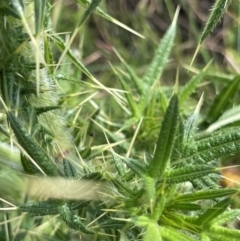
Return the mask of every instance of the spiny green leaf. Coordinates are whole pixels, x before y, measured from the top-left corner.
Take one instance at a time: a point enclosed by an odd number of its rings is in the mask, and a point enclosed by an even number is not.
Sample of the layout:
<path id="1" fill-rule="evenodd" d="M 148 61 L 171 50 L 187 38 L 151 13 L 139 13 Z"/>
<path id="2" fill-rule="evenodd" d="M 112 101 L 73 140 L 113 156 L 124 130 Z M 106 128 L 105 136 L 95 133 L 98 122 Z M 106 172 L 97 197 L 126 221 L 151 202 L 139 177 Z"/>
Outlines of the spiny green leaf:
<path id="1" fill-rule="evenodd" d="M 112 155 L 115 166 L 119 175 L 119 176 L 124 177 L 127 173 L 125 165 L 123 161 L 113 152 L 112 151 Z"/>
<path id="2" fill-rule="evenodd" d="M 219 234 L 219 236 L 223 236 L 224 238 L 224 235 L 226 239 L 224 240 L 234 241 L 238 241 L 240 236 L 240 230 L 227 228 L 225 227 L 213 225 L 211 225 L 209 229 L 209 230 L 212 234 L 216 233 L 214 234 Z M 222 238 L 221 240 L 223 240 Z"/>
<path id="3" fill-rule="evenodd" d="M 139 105 L 141 110 L 144 110 L 148 103 L 151 96 L 151 94 L 149 91 L 155 81 L 157 81 L 161 75 L 165 66 L 167 63 L 173 44 L 176 32 L 176 23 L 174 20 L 173 22 L 168 30 L 164 36 L 155 54 L 151 64 L 150 65 L 145 74 L 142 81 L 143 83 L 143 87 L 145 91 L 142 94 Z"/>
<path id="4" fill-rule="evenodd" d="M 202 214 L 200 215 L 196 221 L 196 224 L 202 226 L 210 225 L 208 224 L 224 212 L 229 206 L 232 201 L 231 198 L 227 198 L 220 201 L 216 204 L 210 208 Z"/>
<path id="5" fill-rule="evenodd" d="M 150 207 L 150 211 L 152 215 L 153 214 L 155 210 L 154 211 L 155 205 L 156 205 L 160 205 L 160 209 L 159 210 L 161 213 L 161 204 L 162 204 L 161 201 L 162 200 L 164 199 L 156 200 L 156 191 L 155 184 L 156 182 L 154 178 L 150 176 L 146 175 L 143 176 L 145 182 L 146 190 L 147 195 Z M 160 202 L 159 204 L 157 204 L 157 203 L 159 200 Z M 158 211 L 158 210 L 155 211 L 159 212 Z"/>
<path id="6" fill-rule="evenodd" d="M 188 165 L 188 166 L 175 169 L 172 170 L 167 177 L 162 178 L 162 181 L 166 180 L 165 181 L 168 183 L 178 183 L 195 180 L 197 178 L 205 176 L 209 174 L 217 171 L 216 169 L 208 165 Z"/>
<path id="7" fill-rule="evenodd" d="M 157 141 L 156 148 L 154 155 L 150 163 L 148 174 L 152 177 L 162 177 L 165 171 L 170 159 L 172 151 L 176 133 L 178 124 L 179 113 L 178 106 L 178 99 L 175 93 L 171 99 L 171 100 L 166 113 L 163 121 L 162 124 L 159 136 Z"/>
<path id="8" fill-rule="evenodd" d="M 27 212 L 29 215 L 36 216 L 51 215 L 58 214 L 59 210 L 58 209 L 59 206 L 63 204 L 63 201 L 57 200 L 50 200 L 46 201 L 42 201 L 31 203 L 23 204 L 19 206 L 19 210 L 23 212 Z"/>
<path id="9" fill-rule="evenodd" d="M 155 204 L 153 210 L 152 219 L 156 221 L 157 222 L 162 214 L 163 211 L 165 206 L 165 200 L 166 202 L 165 196 L 163 192 L 163 190 L 158 196 L 156 199 Z"/>
<path id="10" fill-rule="evenodd" d="M 162 241 L 162 238 L 160 230 L 158 225 L 157 222 L 150 222 L 147 227 L 146 230 L 145 235 L 144 233 L 143 241 Z"/>
<path id="11" fill-rule="evenodd" d="M 240 209 L 231 209 L 233 210 L 228 210 L 226 211 L 222 214 L 216 218 L 214 220 L 214 225 L 218 226 L 223 225 L 230 222 L 231 221 L 236 220 L 236 219 L 240 214 Z"/>
<path id="12" fill-rule="evenodd" d="M 213 230 L 213 226 L 210 226 L 211 230 L 208 232 L 207 233 L 208 235 L 211 239 L 211 241 L 213 240 L 216 241 L 239 241 L 240 233 L 240 231 L 238 230 L 220 227 L 214 227 L 214 229 Z"/>
<path id="13" fill-rule="evenodd" d="M 35 34 L 38 36 L 41 31 L 43 26 L 45 10 L 46 4 L 46 0 L 34 0 L 34 5 L 35 21 Z"/>
<path id="14" fill-rule="evenodd" d="M 186 121 L 184 127 L 184 133 L 183 140 L 184 146 L 189 146 L 189 144 L 191 145 L 192 140 L 193 142 L 193 137 L 196 130 L 196 123 L 198 116 L 198 114 L 197 113 L 193 113 Z"/>
<path id="15" fill-rule="evenodd" d="M 80 217 L 78 216 L 73 212 L 71 210 L 69 207 L 69 206 L 67 203 L 60 207 L 59 206 L 59 210 L 60 216 L 63 220 L 69 227 L 83 232 L 83 233 L 90 234 L 94 234 L 94 232 L 85 227 L 85 226 L 82 222 Z"/>
<path id="16" fill-rule="evenodd" d="M 65 158 L 63 160 L 64 173 L 66 177 L 71 178 L 76 178 L 78 177 L 77 174 L 75 167 L 70 163 L 70 161 Z"/>
<path id="17" fill-rule="evenodd" d="M 220 117 L 223 112 L 227 109 L 232 102 L 234 97 L 238 90 L 238 88 L 240 81 L 240 76 L 238 75 L 224 87 L 222 91 L 218 94 L 213 103 L 211 107 L 207 116 L 206 120 L 209 124 L 212 123 Z"/>
<path id="18" fill-rule="evenodd" d="M 176 22 L 173 22 L 170 27 L 165 34 L 159 46 L 149 67 L 146 71 L 146 73 L 143 77 L 143 83 L 147 88 L 151 87 L 153 83 L 157 80 L 158 80 L 162 73 L 164 68 L 167 63 L 173 44 L 176 32 Z"/>
<path id="19" fill-rule="evenodd" d="M 240 133 L 238 128 L 234 128 L 234 129 L 227 130 L 221 133 L 219 131 L 218 134 L 211 136 L 195 142 L 193 146 L 189 147 L 189 148 L 185 154 L 184 159 L 183 161 L 196 163 L 194 162 L 208 162 L 216 159 L 220 157 L 223 157 L 229 155 L 238 153 L 240 150 Z"/>
<path id="20" fill-rule="evenodd" d="M 211 173 L 210 175 L 203 177 L 199 178 L 202 183 L 206 185 L 207 188 L 218 188 L 219 186 L 219 184 L 218 184 L 221 178 L 220 177 L 221 177 L 220 172 L 216 173 Z M 219 177 L 218 181 L 216 183 L 216 181 L 211 179 L 210 176 L 214 174 L 219 176 Z"/>
<path id="21" fill-rule="evenodd" d="M 36 162 L 45 173 L 50 176 L 58 176 L 58 172 L 56 167 L 47 155 L 35 141 L 28 133 L 26 129 L 20 124 L 19 120 L 15 117 L 13 113 L 9 112 L 7 112 L 7 116 L 10 123 L 10 125 L 19 143 L 24 149 Z"/>
<path id="22" fill-rule="evenodd" d="M 201 232 L 200 236 L 201 234 L 201 241 L 211 241 L 211 240 L 207 233 L 203 232 Z"/>
<path id="23" fill-rule="evenodd" d="M 206 37 L 212 32 L 216 25 L 220 20 L 226 10 L 228 6 L 231 2 L 231 0 L 216 0 L 212 8 L 211 13 L 206 24 L 202 34 L 200 38 L 200 39 L 199 43 L 201 44 Z"/>
<path id="24" fill-rule="evenodd" d="M 209 188 L 213 189 L 214 188 L 218 189 L 219 187 L 218 183 L 219 183 L 221 179 L 221 175 L 220 172 L 216 172 L 218 173 L 211 173 L 207 176 L 201 177 L 197 179 L 191 181 L 195 189 L 199 189 L 204 190 Z"/>

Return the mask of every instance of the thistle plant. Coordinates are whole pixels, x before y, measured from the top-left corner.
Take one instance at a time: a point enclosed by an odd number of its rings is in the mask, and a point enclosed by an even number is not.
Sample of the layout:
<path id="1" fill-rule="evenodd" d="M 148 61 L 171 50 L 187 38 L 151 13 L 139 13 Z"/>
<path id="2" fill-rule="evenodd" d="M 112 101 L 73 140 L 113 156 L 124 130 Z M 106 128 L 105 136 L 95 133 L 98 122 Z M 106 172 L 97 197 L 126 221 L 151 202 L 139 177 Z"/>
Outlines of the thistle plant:
<path id="1" fill-rule="evenodd" d="M 76 1 L 86 8 L 68 44 L 50 28 L 51 23 L 49 19 L 52 8 L 50 1 L 13 1 L 0 2 L 1 43 L 0 74 L 2 114 L 1 127 L 1 141 L 9 144 L 6 149 L 9 153 L 4 156 L 15 180 L 22 184 L 19 196 L 16 201 L 4 190 L 2 198 L 2 213 L 4 229 L 1 233 L 4 240 L 80 240 L 104 240 L 108 241 L 153 240 L 185 240 L 189 241 L 200 240 L 206 241 L 239 240 L 240 231 L 230 226 L 240 215 L 240 209 L 231 209 L 231 203 L 238 192 L 238 188 L 223 188 L 218 184 L 222 178 L 219 160 L 223 157 L 240 153 L 240 133 L 237 124 L 227 125 L 239 119 L 237 112 L 240 106 L 231 107 L 238 89 L 240 79 L 239 74 L 227 80 L 225 86 L 216 97 L 205 117 L 200 118 L 201 106 L 204 101 L 204 94 L 199 100 L 194 112 L 190 115 L 183 110 L 198 85 L 207 74 L 208 65 L 192 77 L 185 86 L 179 86 L 177 81 L 174 88 L 165 88 L 159 80 L 167 64 L 175 40 L 179 8 L 177 9 L 171 25 L 162 39 L 144 76 L 140 78 L 133 68 L 125 61 L 116 48 L 115 52 L 121 61 L 122 66 L 111 65 L 111 69 L 120 83 L 122 90 L 106 87 L 89 71 L 71 49 L 71 43 L 90 15 L 95 13 L 108 20 L 141 37 L 142 35 L 114 19 L 100 8 L 100 1 Z M 92 139 L 83 149 L 84 135 L 80 137 L 82 104 L 71 107 L 75 97 L 80 93 L 62 94 L 57 82 L 63 79 L 80 86 L 82 93 L 90 94 L 83 102 L 93 106 L 95 109 L 84 122 L 89 122 L 86 132 L 99 128 L 105 137 L 107 143 L 97 148 L 92 143 Z M 123 109 L 124 122 L 119 125 L 107 120 L 109 116 L 93 99 L 101 90 L 107 92 Z M 231 1 L 216 1 L 199 43 L 208 36 Z M 81 71 L 88 77 L 88 83 L 81 82 L 56 71 L 66 57 Z M 60 62 L 56 65 L 51 51 L 53 44 L 61 50 Z M 16 224 L 13 218 L 18 217 L 24 220 Z M 44 226 L 48 226 L 46 232 L 41 233 Z M 112 126 L 120 127 L 114 132 Z M 20 153 L 14 151 L 13 147 L 17 147 Z M 12 166 L 11 154 L 15 161 Z"/>

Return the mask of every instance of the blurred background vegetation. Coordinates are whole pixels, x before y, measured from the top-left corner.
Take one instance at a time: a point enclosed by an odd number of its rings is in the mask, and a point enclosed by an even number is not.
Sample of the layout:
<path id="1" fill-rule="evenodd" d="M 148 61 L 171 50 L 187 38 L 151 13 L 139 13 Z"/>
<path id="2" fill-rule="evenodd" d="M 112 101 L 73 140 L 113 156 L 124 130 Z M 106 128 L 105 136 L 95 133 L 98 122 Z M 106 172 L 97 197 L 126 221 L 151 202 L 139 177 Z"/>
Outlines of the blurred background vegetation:
<path id="1" fill-rule="evenodd" d="M 240 45 L 240 0 L 234 0 L 226 13 L 211 35 L 204 41 L 192 66 L 190 65 L 205 23 L 209 15 L 209 10 L 215 1 L 211 0 L 122 0 L 116 1 L 106 0 L 101 3 L 100 7 L 109 14 L 121 22 L 142 34 L 145 38 L 141 38 L 94 14 L 88 20 L 82 27 L 71 46 L 72 50 L 96 78 L 107 87 L 121 89 L 121 85 L 114 74 L 111 65 L 121 68 L 122 64 L 116 54 L 115 49 L 140 77 L 144 75 L 147 68 L 161 39 L 171 24 L 177 5 L 181 8 L 177 23 L 178 29 L 173 50 L 169 62 L 162 75 L 161 80 L 163 91 L 171 95 L 172 87 L 178 78 L 181 87 L 194 75 L 211 62 L 203 79 L 195 92 L 182 110 L 182 114 L 186 116 L 193 112 L 202 93 L 204 92 L 204 101 L 201 111 L 202 116 L 206 115 L 213 100 L 226 83 L 226 79 L 230 79 L 235 75 L 240 73 L 239 57 Z M 69 126 L 73 128 L 74 135 L 76 138 L 75 143 L 83 155 L 89 156 L 87 147 L 92 147 L 92 156 L 98 158 L 97 154 L 103 150 L 103 144 L 107 142 L 102 130 L 113 133 L 120 138 L 131 137 L 136 129 L 134 125 L 123 131 L 118 131 L 128 118 L 129 113 L 122 108 L 106 91 L 100 90 L 95 96 L 90 95 L 95 93 L 95 89 L 88 86 L 88 78 L 70 62 L 68 58 L 65 58 L 56 73 L 58 83 L 62 90 L 60 94 L 69 118 Z M 67 41 L 83 15 L 85 9 L 72 0 L 57 0 L 52 2 L 53 6 L 52 15 L 52 27 L 63 39 Z M 144 151 L 153 152 L 153 143 L 157 138 L 163 111 L 160 106 L 154 106 L 155 110 L 153 126 L 139 136 L 133 151 L 133 156 L 143 155 Z M 13 184 L 20 183 L 17 176 L 8 176 L 8 168 L 1 172 L 1 177 L 6 184 L 3 189 L 5 199 L 13 202 L 21 198 L 21 189 Z M 33 219 L 25 217 L 27 228 L 32 227 L 33 233 L 39 218 Z M 239 164 L 239 157 L 224 159 L 225 165 Z M 54 56 L 57 61 L 62 53 L 53 45 Z M 49 221 L 48 229 L 52 230 L 55 225 L 54 218 Z M 238 170 L 234 168 L 234 178 L 240 182 Z M 240 102 L 240 96 L 237 92 L 233 105 Z M 122 153 L 122 145 L 115 149 L 117 153 Z M 14 150 L 12 160 L 14 161 L 18 152 Z M 61 230 L 59 229 L 55 236 L 61 238 Z M 96 118 L 98 125 L 93 122 Z M 19 165 L 13 168 L 20 169 Z M 2 153 L 2 157 L 4 161 L 4 154 Z"/>
<path id="2" fill-rule="evenodd" d="M 102 83 L 108 87 L 121 88 L 119 83 L 111 68 L 111 64 L 116 68 L 122 64 L 113 49 L 117 51 L 139 76 L 143 76 L 161 39 L 171 23 L 177 6 L 181 7 L 178 22 L 178 30 L 173 50 L 168 64 L 161 77 L 162 88 L 167 91 L 167 88 L 173 86 L 178 77 L 181 86 L 189 81 L 193 74 L 199 72 L 211 61 L 203 80 L 188 102 L 183 114 L 187 115 L 193 111 L 200 96 L 204 91 L 204 103 L 201 110 L 202 116 L 208 112 L 210 104 L 228 79 L 239 72 L 239 59 L 238 52 L 240 48 L 239 1 L 233 1 L 221 22 L 216 27 L 212 34 L 204 42 L 192 66 L 190 65 L 205 23 L 209 15 L 209 11 L 214 2 L 209 0 L 198 1 L 186 0 L 179 1 L 175 0 L 143 0 L 139 1 L 135 0 L 129 1 L 119 0 L 121 1 L 103 1 L 100 6 L 104 10 L 118 20 L 142 34 L 145 38 L 143 39 L 130 33 L 95 14 L 85 24 L 71 46 L 76 55 L 80 58 L 92 74 Z M 74 30 L 84 10 L 73 1 L 63 1 L 57 0 L 54 5 L 52 17 L 53 28 L 65 39 L 69 38 L 69 32 Z M 121 126 L 124 119 L 121 106 L 106 92 L 102 91 L 93 98 L 97 101 L 101 110 L 108 110 L 105 117 Z M 58 73 L 63 73 L 73 79 L 87 81 L 87 78 L 78 71 L 67 61 L 58 69 Z M 81 117 L 85 116 L 82 125 L 96 110 L 86 101 L 81 112 Z M 58 81 L 66 93 L 72 94 L 79 88 L 78 84 L 71 84 L 65 81 Z M 71 105 L 83 102 L 87 95 L 82 94 L 71 100 Z M 103 141 L 100 134 L 95 136 L 95 144 Z M 236 101 L 239 101 L 239 94 L 236 94 Z M 56 59 L 60 56 L 56 50 Z"/>

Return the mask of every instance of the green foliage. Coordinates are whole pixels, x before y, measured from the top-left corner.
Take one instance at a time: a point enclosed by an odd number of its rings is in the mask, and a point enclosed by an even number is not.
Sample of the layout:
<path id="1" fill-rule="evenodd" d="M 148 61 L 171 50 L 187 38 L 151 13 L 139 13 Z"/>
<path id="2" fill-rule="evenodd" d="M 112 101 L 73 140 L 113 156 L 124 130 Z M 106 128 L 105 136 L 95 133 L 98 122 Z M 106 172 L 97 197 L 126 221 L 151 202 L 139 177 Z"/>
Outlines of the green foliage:
<path id="1" fill-rule="evenodd" d="M 209 17 L 202 34 L 199 43 L 200 41 L 200 45 L 204 40 L 213 30 L 217 23 L 218 23 L 225 12 L 228 6 L 231 2 L 231 0 L 216 0 L 213 7 L 212 7 L 210 16 Z"/>
<path id="2" fill-rule="evenodd" d="M 239 208 L 230 209 L 234 199 L 240 193 L 238 188 L 223 188 L 218 184 L 222 177 L 220 164 L 221 158 L 236 155 L 240 152 L 239 111 L 238 94 L 239 76 L 234 73 L 229 77 L 222 73 L 213 74 L 214 68 L 209 64 L 198 69 L 188 68 L 196 73 L 189 77 L 189 73 L 183 73 L 186 78 L 182 81 L 176 76 L 175 87 L 166 84 L 164 78 L 171 79 L 169 57 L 177 52 L 174 46 L 180 45 L 177 30 L 178 7 L 169 27 L 156 48 L 155 54 L 140 51 L 141 40 L 134 40 L 142 59 L 151 55 L 150 64 L 138 63 L 142 70 L 131 64 L 120 44 L 115 46 L 114 52 L 120 60 L 120 64 L 113 58 L 109 68 L 102 64 L 99 70 L 96 65 L 88 68 L 74 46 L 78 40 L 82 51 L 90 45 L 89 29 L 96 13 L 102 17 L 138 36 L 143 36 L 107 14 L 106 4 L 98 0 L 75 1 L 88 9 L 78 12 L 76 28 L 68 43 L 54 30 L 49 30 L 49 18 L 52 13 L 54 20 L 54 8 L 49 1 L 11 1 L 11 5 L 5 0 L 0 3 L 0 37 L 0 70 L 1 110 L 0 141 L 7 146 L 0 149 L 8 154 L 1 154 L 1 178 L 5 171 L 12 174 L 6 180 L 13 190 L 1 189 L 2 210 L 0 216 L 5 227 L 0 233 L 2 240 L 76 240 L 119 241 L 141 240 L 148 241 L 238 240 L 240 232 L 232 226 L 240 212 Z M 216 1 L 199 43 L 207 37 L 218 22 L 231 1 Z M 206 79 L 210 79 L 217 94 L 213 91 L 205 99 L 213 104 L 205 104 L 200 85 Z M 173 2 L 165 0 L 170 16 L 173 16 Z M 138 12 L 144 16 L 146 9 L 140 2 Z M 105 28 L 105 21 L 100 30 L 106 41 Z M 13 148 L 18 148 L 18 157 L 12 155 Z M 22 222 L 15 227 L 15 218 L 21 218 Z M 115 82 L 115 76 L 120 82 L 120 90 Z M 55 65 L 54 60 L 59 53 L 59 62 Z M 19 182 L 13 184 L 9 179 Z M 142 32 L 149 31 L 143 27 Z M 42 224 L 46 228 L 42 232 Z M 81 36 L 86 34 L 86 40 Z M 64 91 L 60 92 L 59 85 Z M 12 206 L 7 200 L 13 202 Z"/>

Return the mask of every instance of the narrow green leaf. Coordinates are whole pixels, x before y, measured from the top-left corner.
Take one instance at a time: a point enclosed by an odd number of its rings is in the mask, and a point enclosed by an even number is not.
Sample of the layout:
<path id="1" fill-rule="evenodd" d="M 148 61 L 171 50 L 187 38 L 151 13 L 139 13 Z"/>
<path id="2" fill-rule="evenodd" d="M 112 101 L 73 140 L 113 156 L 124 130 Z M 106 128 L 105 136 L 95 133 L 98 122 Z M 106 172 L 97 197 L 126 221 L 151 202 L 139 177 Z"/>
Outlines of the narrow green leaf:
<path id="1" fill-rule="evenodd" d="M 162 111 L 164 112 L 162 113 L 166 113 L 167 108 L 169 104 L 169 101 L 167 96 L 165 92 L 161 90 L 163 89 L 161 87 L 160 92 L 160 103 L 161 107 L 160 105 Z"/>
<path id="2" fill-rule="evenodd" d="M 166 208 L 168 209 L 172 209 L 184 211 L 195 211 L 200 210 L 203 208 L 198 204 L 186 202 L 175 202 L 170 205 L 167 205 Z"/>
<path id="3" fill-rule="evenodd" d="M 200 39 L 199 43 L 201 44 L 204 40 L 213 30 L 217 24 L 220 20 L 227 8 L 231 2 L 231 0 L 216 0 L 211 10 L 211 12 Z"/>
<path id="4" fill-rule="evenodd" d="M 131 81 L 135 86 L 139 94 L 142 94 L 144 91 L 144 86 L 141 80 L 136 74 L 135 72 L 130 66 L 120 55 L 117 51 L 115 51 L 117 55 L 121 61 L 121 62 L 124 66 L 129 76 Z"/>
<path id="5" fill-rule="evenodd" d="M 51 215 L 58 214 L 59 211 L 58 208 L 62 203 L 64 201 L 56 200 L 50 200 L 46 201 L 42 201 L 31 203 L 23 204 L 19 206 L 19 210 L 23 212 L 27 212 L 30 215 L 34 216 L 38 216 Z"/>
<path id="6" fill-rule="evenodd" d="M 34 5 L 35 21 L 35 34 L 38 35 L 41 31 L 43 26 L 45 10 L 46 8 L 46 0 L 34 0 Z"/>
<path id="7" fill-rule="evenodd" d="M 127 158 L 123 161 L 126 163 L 126 164 L 134 173 L 139 175 L 140 176 L 145 176 L 146 174 L 146 165 L 143 163 L 141 161 Z"/>
<path id="8" fill-rule="evenodd" d="M 37 115 L 39 115 L 46 112 L 61 108 L 60 106 L 46 106 L 44 107 L 35 107 L 34 110 L 35 110 Z"/>
<path id="9" fill-rule="evenodd" d="M 198 217 L 197 221 L 196 219 L 196 224 L 202 226 L 210 225 L 208 224 L 224 212 L 229 206 L 232 201 L 231 198 L 227 198 L 220 201 L 212 207 L 210 208 Z"/>
<path id="10" fill-rule="evenodd" d="M 67 55 L 78 68 L 91 79 L 93 79 L 94 78 L 90 72 L 88 70 L 82 63 L 74 54 L 69 48 L 67 51 Z M 51 37 L 53 40 L 61 50 L 65 50 L 66 48 L 64 41 L 58 36 L 56 34 L 52 34 Z"/>
<path id="11" fill-rule="evenodd" d="M 76 178 L 78 177 L 75 167 L 66 159 L 64 157 L 63 162 L 64 173 L 66 177 L 75 179 Z"/>
<path id="12" fill-rule="evenodd" d="M 182 120 L 180 116 L 179 117 L 179 121 L 177 129 L 176 136 L 173 147 L 173 149 L 171 157 L 171 162 L 173 162 L 181 159 L 182 152 L 183 148 L 183 142 L 184 132 L 184 128 Z"/>
<path id="13" fill-rule="evenodd" d="M 130 87 L 120 75 L 117 75 L 123 90 L 127 92 L 124 93 L 125 96 L 132 113 L 133 117 L 140 118 L 141 115 L 139 109 L 139 108 L 137 104 L 135 100 L 134 102 L 132 91 Z"/>
<path id="14" fill-rule="evenodd" d="M 210 124 L 217 120 L 222 114 L 229 106 L 233 101 L 233 99 L 238 90 L 238 88 L 240 81 L 240 77 L 238 74 L 233 80 L 229 82 L 217 96 L 214 101 L 212 105 L 206 118 L 206 121 Z"/>
<path id="15" fill-rule="evenodd" d="M 217 171 L 216 169 L 208 165 L 188 165 L 188 166 L 175 169 L 171 171 L 167 177 L 162 178 L 162 181 L 166 180 L 165 181 L 168 183 L 178 183 L 195 180 L 197 178 L 205 176 L 209 174 Z"/>
<path id="16" fill-rule="evenodd" d="M 24 149 L 36 162 L 45 173 L 50 176 L 57 176 L 59 175 L 56 167 L 47 155 L 41 148 L 28 133 L 26 129 L 20 124 L 19 120 L 15 117 L 13 113 L 9 112 L 7 112 L 7 116 L 10 123 L 10 125 L 19 143 Z"/>
<path id="17" fill-rule="evenodd" d="M 186 83 L 181 91 L 180 90 L 179 97 L 179 101 L 181 107 L 184 103 L 190 96 L 195 90 L 198 84 L 199 84 L 203 77 L 203 72 L 198 73 L 200 74 L 195 75 Z"/>
<path id="18" fill-rule="evenodd" d="M 150 163 L 149 170 L 148 172 L 151 177 L 162 177 L 165 171 L 170 159 L 177 130 L 179 114 L 178 105 L 178 99 L 176 95 L 173 95 L 170 102 L 162 124 L 159 136 L 157 141 L 156 148 L 154 155 Z"/>
<path id="19" fill-rule="evenodd" d="M 235 75 L 229 73 L 225 74 L 227 73 L 222 73 L 218 71 L 213 72 L 209 71 L 205 71 L 207 72 L 204 72 L 204 77 L 206 77 L 208 79 L 215 79 L 213 80 L 218 81 L 224 83 L 225 83 L 232 80 L 235 76 Z"/>
<path id="20" fill-rule="evenodd" d="M 177 215 L 173 212 L 168 212 L 167 215 L 163 215 L 161 216 L 161 220 L 164 224 L 169 226 L 170 227 L 176 228 L 182 231 L 184 226 L 184 230 L 187 230 L 193 233 L 197 233 L 199 232 L 199 228 L 196 224 L 195 226 L 196 216 L 188 216 L 180 214 L 180 212 L 177 213 Z"/>
<path id="21" fill-rule="evenodd" d="M 124 183 L 119 179 L 112 177 L 111 176 L 111 180 L 112 182 L 119 192 L 119 193 L 123 194 L 125 198 L 134 198 L 136 195 L 134 191 L 132 190 L 131 189 L 127 184 L 126 182 L 126 184 Z"/>
<path id="22" fill-rule="evenodd" d="M 100 228 L 107 229 L 117 230 L 121 230 L 125 227 L 123 226 L 126 226 L 126 222 L 123 221 L 110 219 L 111 220 L 104 221 L 106 222 L 101 222 L 99 225 Z"/>
<path id="23" fill-rule="evenodd" d="M 103 0 L 92 0 L 90 4 L 89 4 L 87 9 L 84 14 L 81 20 L 79 25 L 78 26 L 78 27 L 82 25 L 92 13 L 92 12 L 96 11 L 95 10 L 101 2 Z"/>
<path id="24" fill-rule="evenodd" d="M 177 196 L 176 197 L 174 200 L 174 204 L 176 202 L 191 202 L 200 200 L 213 199 L 235 194 L 239 191 L 236 189 L 209 189 L 207 190 L 203 190 L 192 192 L 188 194 L 185 194 Z"/>
<path id="25" fill-rule="evenodd" d="M 44 57 L 46 64 L 48 67 L 49 74 L 53 75 L 54 71 L 54 63 L 53 54 L 51 48 L 51 43 L 47 37 L 45 36 L 43 37 L 44 43 Z"/>
<path id="26" fill-rule="evenodd" d="M 12 74 L 8 74 L 8 76 L 4 67 L 2 70 L 2 73 L 0 77 L 1 78 L 0 85 L 2 97 L 7 107 L 11 107 L 14 103 L 12 96 L 14 92 L 14 85 L 15 79 Z"/>

